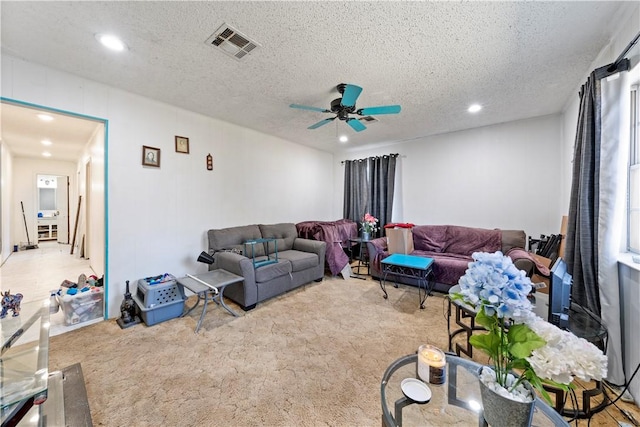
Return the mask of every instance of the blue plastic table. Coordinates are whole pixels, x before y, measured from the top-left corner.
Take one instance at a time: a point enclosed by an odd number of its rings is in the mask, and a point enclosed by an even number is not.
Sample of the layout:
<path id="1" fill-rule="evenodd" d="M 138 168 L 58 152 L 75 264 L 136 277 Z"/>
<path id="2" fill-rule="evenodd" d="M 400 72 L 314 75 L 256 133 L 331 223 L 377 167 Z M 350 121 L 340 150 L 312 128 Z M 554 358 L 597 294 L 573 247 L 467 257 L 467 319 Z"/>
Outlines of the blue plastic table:
<path id="1" fill-rule="evenodd" d="M 384 293 L 384 298 L 387 299 L 388 295 L 386 289 L 386 279 L 388 274 L 392 274 L 396 277 L 404 277 L 417 279 L 419 295 L 420 309 L 424 309 L 424 301 L 431 292 L 432 288 L 429 284 L 428 276 L 432 273 L 433 259 L 424 257 L 400 254 L 392 254 L 381 261 L 383 276 L 380 285 Z M 421 295 L 422 283 L 425 290 L 424 297 Z M 394 283 L 394 287 L 398 287 L 397 283 Z"/>

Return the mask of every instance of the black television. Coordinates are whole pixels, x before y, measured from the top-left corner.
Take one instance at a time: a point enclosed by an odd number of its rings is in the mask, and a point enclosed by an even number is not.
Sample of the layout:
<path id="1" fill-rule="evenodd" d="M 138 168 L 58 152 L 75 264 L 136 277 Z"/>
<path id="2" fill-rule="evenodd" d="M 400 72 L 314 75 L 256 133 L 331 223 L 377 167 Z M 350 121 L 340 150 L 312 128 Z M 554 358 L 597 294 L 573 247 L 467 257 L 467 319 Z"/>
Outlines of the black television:
<path id="1" fill-rule="evenodd" d="M 572 277 L 567 271 L 567 266 L 563 259 L 558 257 L 551 270 L 551 284 L 549 292 L 549 304 L 548 321 L 557 326 L 564 329 L 568 329 L 569 325 L 569 315 L 571 304 L 571 297 Z"/>

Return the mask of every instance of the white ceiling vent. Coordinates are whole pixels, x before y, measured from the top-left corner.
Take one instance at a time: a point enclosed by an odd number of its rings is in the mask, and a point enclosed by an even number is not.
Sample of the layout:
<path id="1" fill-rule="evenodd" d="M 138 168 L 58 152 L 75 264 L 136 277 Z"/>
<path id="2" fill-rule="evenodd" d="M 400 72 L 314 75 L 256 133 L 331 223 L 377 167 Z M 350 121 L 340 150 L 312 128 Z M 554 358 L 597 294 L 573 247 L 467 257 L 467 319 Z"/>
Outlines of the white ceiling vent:
<path id="1" fill-rule="evenodd" d="M 258 43 L 250 39 L 234 28 L 226 24 L 224 24 L 206 40 L 207 44 L 220 49 L 227 54 L 239 60 L 243 59 L 247 55 L 260 46 Z"/>

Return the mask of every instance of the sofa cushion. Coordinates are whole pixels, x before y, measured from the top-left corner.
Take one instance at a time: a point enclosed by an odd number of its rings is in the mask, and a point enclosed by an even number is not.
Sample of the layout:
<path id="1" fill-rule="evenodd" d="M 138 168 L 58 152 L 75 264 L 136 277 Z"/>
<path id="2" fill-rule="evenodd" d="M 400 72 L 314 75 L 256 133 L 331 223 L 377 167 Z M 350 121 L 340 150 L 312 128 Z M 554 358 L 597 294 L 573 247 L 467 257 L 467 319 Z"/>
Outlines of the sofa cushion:
<path id="1" fill-rule="evenodd" d="M 415 250 L 438 252 L 444 252 L 447 245 L 447 225 L 419 225 L 412 228 L 414 247 Z"/>
<path id="2" fill-rule="evenodd" d="M 284 275 L 291 274 L 292 268 L 290 261 L 284 259 L 280 259 L 277 263 L 268 264 L 255 269 L 255 282 L 266 282 L 276 278 Z"/>
<path id="3" fill-rule="evenodd" d="M 260 228 L 256 225 L 243 226 L 220 229 L 212 229 L 208 231 L 209 245 L 209 252 L 236 249 L 241 251 L 246 256 L 252 255 L 245 253 L 244 243 L 250 240 L 262 238 Z M 264 246 L 260 244 L 255 246 L 255 256 L 265 256 Z"/>
<path id="4" fill-rule="evenodd" d="M 278 257 L 286 260 L 290 261 L 292 267 L 292 271 L 295 272 L 304 270 L 318 266 L 319 260 L 317 254 L 313 253 L 304 252 L 296 250 L 288 250 L 286 251 L 278 252 Z"/>
<path id="5" fill-rule="evenodd" d="M 444 252 L 463 255 L 470 256 L 475 252 L 488 252 L 492 253 L 500 250 L 502 245 L 502 238 L 500 230 L 491 230 L 479 228 L 475 228 L 460 226 L 453 226 L 451 225 L 447 227 L 447 246 Z"/>
<path id="6" fill-rule="evenodd" d="M 434 274 L 437 282 L 449 285 L 456 285 L 461 277 L 465 274 L 469 264 L 474 259 L 462 255 L 446 253 L 447 254 L 441 254 L 434 258 Z"/>
<path id="7" fill-rule="evenodd" d="M 277 241 L 277 246 L 278 252 L 289 250 L 291 250 L 293 246 L 293 242 L 297 237 L 298 233 L 294 223 L 281 223 L 279 224 L 272 224 L 268 225 L 260 224 L 259 227 L 263 238 L 275 238 Z M 273 252 L 274 244 L 269 244 L 269 251 Z"/>

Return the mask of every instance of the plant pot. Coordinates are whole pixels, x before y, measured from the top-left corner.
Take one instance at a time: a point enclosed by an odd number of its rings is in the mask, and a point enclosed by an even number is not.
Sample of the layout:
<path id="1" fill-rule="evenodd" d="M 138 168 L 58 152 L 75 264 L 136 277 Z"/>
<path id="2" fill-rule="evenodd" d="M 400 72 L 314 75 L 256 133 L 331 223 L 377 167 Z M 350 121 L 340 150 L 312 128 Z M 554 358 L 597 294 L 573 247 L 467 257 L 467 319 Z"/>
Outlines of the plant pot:
<path id="1" fill-rule="evenodd" d="M 488 386 L 479 378 L 484 418 L 491 427 L 526 427 L 531 426 L 535 404 L 535 392 L 532 386 L 528 382 L 522 383 L 529 392 L 533 398 L 530 402 L 522 402 L 511 399 L 498 393 Z M 479 371 L 480 374 L 483 369 L 491 369 L 483 366 Z"/>
<path id="2" fill-rule="evenodd" d="M 363 240 L 367 241 L 371 239 L 371 234 L 368 232 L 364 232 L 363 230 L 362 235 L 362 240 Z"/>

